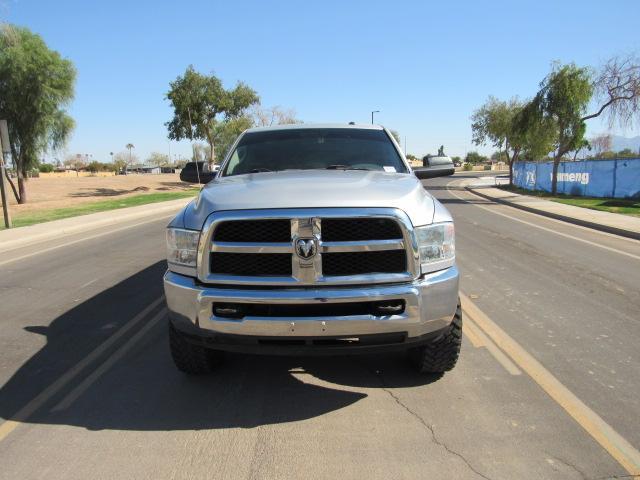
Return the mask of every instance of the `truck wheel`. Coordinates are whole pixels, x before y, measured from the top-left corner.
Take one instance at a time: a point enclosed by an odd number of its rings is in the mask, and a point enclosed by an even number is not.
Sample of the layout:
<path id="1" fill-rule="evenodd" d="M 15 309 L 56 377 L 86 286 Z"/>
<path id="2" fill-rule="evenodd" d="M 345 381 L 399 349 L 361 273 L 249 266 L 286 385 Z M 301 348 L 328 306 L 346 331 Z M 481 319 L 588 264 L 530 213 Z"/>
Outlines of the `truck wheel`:
<path id="1" fill-rule="evenodd" d="M 460 301 L 458 301 L 457 309 L 452 322 L 446 333 L 434 341 L 421 347 L 410 350 L 409 356 L 419 373 L 442 373 L 452 370 L 455 366 L 459 356 L 462 340 L 462 315 Z"/>
<path id="2" fill-rule="evenodd" d="M 170 324 L 169 327 L 169 341 L 172 358 L 177 368 L 181 371 L 187 374 L 196 375 L 210 373 L 214 366 L 221 362 L 222 352 L 211 350 L 201 346 L 188 342 L 181 333 Z"/>

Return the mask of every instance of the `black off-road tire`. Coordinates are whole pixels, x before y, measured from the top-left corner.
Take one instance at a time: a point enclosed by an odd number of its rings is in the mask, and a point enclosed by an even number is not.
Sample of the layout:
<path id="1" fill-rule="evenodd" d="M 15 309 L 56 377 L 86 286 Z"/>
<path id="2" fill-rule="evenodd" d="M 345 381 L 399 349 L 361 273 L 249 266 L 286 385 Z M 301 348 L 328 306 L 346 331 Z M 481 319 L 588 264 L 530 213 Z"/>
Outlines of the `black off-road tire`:
<path id="1" fill-rule="evenodd" d="M 177 330 L 170 323 L 169 328 L 169 341 L 172 358 L 177 368 L 184 373 L 192 375 L 200 375 L 210 373 L 216 365 L 220 363 L 222 359 L 222 352 L 213 350 L 191 343 L 184 338 L 184 335 Z"/>
<path id="2" fill-rule="evenodd" d="M 409 351 L 409 358 L 419 373 L 443 373 L 452 370 L 456 365 L 460 352 L 462 340 L 462 313 L 459 299 L 457 308 L 452 322 L 445 333 L 432 342 Z"/>

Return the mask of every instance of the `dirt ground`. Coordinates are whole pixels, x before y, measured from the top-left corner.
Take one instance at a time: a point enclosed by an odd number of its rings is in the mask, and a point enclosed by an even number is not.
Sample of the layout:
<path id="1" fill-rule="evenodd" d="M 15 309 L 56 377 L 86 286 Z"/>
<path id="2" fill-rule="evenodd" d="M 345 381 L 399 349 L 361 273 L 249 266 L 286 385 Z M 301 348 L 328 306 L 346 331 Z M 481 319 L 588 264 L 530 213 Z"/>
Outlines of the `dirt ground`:
<path id="1" fill-rule="evenodd" d="M 6 183 L 9 200 L 12 212 L 26 213 L 40 210 L 70 206 L 101 200 L 120 198 L 148 193 L 155 193 L 186 190 L 192 189 L 191 185 L 180 181 L 178 174 L 131 174 L 125 176 L 93 177 L 37 178 L 32 178 L 27 181 L 27 191 L 28 203 L 21 205 L 17 205 L 10 186 Z"/>

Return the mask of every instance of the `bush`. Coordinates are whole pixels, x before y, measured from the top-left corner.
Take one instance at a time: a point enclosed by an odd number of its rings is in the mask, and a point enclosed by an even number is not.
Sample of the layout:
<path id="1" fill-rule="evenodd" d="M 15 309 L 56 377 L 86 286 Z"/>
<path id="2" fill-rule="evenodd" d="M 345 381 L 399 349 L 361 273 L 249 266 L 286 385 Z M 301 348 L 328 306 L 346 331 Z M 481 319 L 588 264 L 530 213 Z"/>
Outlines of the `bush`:
<path id="1" fill-rule="evenodd" d="M 471 163 L 464 163 L 463 166 L 463 170 L 466 171 L 471 171 L 473 167 Z"/>
<path id="2" fill-rule="evenodd" d="M 484 165 L 484 170 L 487 171 L 491 170 L 491 165 Z"/>
<path id="3" fill-rule="evenodd" d="M 50 164 L 44 163 L 43 163 L 38 166 L 39 172 L 44 173 L 50 173 L 54 171 L 54 166 Z"/>
<path id="4" fill-rule="evenodd" d="M 113 169 L 113 165 L 111 164 L 106 164 L 96 161 L 92 161 L 94 162 L 89 163 L 86 168 L 92 173 L 96 173 L 100 171 L 109 171 Z"/>

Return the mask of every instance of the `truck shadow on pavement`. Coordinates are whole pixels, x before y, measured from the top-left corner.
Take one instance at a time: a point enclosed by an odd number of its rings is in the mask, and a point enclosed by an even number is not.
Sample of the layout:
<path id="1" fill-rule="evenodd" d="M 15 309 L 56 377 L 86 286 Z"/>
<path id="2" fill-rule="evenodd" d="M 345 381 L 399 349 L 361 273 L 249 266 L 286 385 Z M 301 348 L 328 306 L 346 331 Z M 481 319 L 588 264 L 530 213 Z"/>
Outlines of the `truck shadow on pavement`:
<path id="1" fill-rule="evenodd" d="M 310 419 L 350 406 L 367 397 L 369 392 L 362 390 L 410 387 L 431 383 L 439 378 L 419 376 L 411 371 L 402 353 L 377 356 L 321 357 L 272 357 L 232 355 L 210 376 L 191 377 L 177 371 L 169 355 L 166 318 L 162 318 L 147 334 L 64 409 L 55 409 L 80 383 L 98 369 L 164 306 L 159 305 L 108 350 L 57 391 L 46 398 L 42 406 L 26 418 L 16 415 L 22 408 L 60 379 L 138 313 L 162 295 L 161 279 L 166 265 L 164 261 L 152 265 L 77 305 L 45 325 L 30 325 L 24 330 L 46 337 L 46 344 L 19 368 L 0 390 L 0 416 L 4 419 L 14 419 L 23 423 L 72 425 L 92 430 L 128 430 L 151 431 L 245 428 Z"/>

